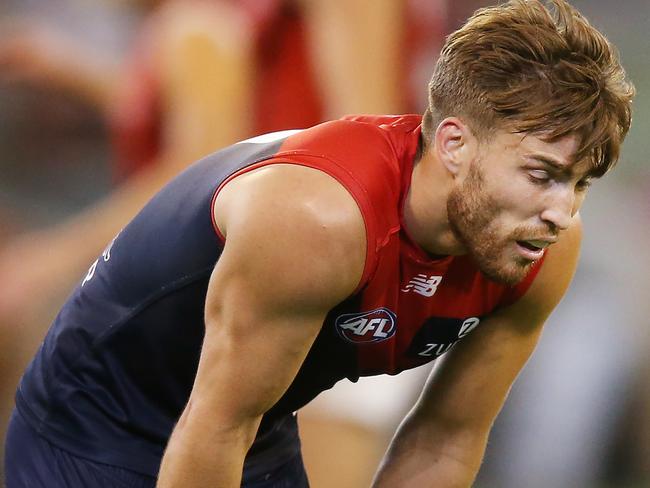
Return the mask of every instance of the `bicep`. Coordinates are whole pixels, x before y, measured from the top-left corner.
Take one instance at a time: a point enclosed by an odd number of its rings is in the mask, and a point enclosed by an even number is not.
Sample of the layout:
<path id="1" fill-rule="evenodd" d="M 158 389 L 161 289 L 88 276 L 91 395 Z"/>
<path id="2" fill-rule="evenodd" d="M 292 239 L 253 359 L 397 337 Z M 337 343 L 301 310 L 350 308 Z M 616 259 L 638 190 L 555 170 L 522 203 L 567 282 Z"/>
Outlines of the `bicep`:
<path id="1" fill-rule="evenodd" d="M 353 198 L 336 182 L 323 173 L 307 168 L 293 166 L 267 169 L 229 184 L 223 196 L 230 203 L 224 204 L 223 229 L 226 234 L 225 248 L 212 274 L 207 293 L 205 314 L 206 334 L 193 394 L 194 400 L 200 399 L 225 418 L 235 421 L 242 415 L 250 417 L 260 415 L 274 404 L 293 381 L 320 329 L 327 312 L 354 291 L 363 270 L 365 254 L 365 237 L 363 223 Z"/>
<path id="2" fill-rule="evenodd" d="M 480 326 L 450 351 L 429 379 L 418 404 L 419 409 L 437 422 L 453 428 L 470 429 L 486 433 L 501 407 L 514 380 L 532 353 L 539 339 L 545 320 L 563 296 L 573 275 L 577 262 L 580 238 L 580 223 L 574 226 L 554 248 L 549 249 L 547 258 L 529 291 L 516 303 L 495 313 L 484 320 Z"/>
<path id="3" fill-rule="evenodd" d="M 206 332 L 198 371 L 192 395 L 194 401 L 204 402 L 209 408 L 213 419 L 237 424 L 241 420 L 261 415 L 279 399 L 293 380 L 320 329 L 324 314 L 317 309 L 311 312 L 270 307 L 250 295 L 254 288 L 238 280 L 221 281 L 215 277 L 211 286 L 221 288 L 210 292 L 210 298 L 209 309 L 206 314 Z"/>

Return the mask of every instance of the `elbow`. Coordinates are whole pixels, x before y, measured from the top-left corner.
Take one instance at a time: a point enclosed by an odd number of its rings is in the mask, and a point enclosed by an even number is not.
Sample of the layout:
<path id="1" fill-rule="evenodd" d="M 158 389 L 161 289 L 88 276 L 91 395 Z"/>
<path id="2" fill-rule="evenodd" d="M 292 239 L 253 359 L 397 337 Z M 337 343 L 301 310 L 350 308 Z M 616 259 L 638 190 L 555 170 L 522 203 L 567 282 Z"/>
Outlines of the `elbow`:
<path id="1" fill-rule="evenodd" d="M 223 412 L 220 414 L 209 408 L 209 404 L 190 398 L 174 429 L 174 434 L 199 441 L 201 438 L 205 443 L 206 447 L 217 445 L 227 446 L 245 455 L 253 443 L 263 415 L 227 415 Z"/>

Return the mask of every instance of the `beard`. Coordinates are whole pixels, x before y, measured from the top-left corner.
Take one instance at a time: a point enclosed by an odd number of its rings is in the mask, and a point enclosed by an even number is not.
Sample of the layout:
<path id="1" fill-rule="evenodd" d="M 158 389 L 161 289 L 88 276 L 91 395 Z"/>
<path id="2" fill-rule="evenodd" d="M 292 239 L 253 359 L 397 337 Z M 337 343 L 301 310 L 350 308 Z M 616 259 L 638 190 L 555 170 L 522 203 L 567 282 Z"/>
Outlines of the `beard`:
<path id="1" fill-rule="evenodd" d="M 508 247 L 514 247 L 516 241 L 526 239 L 526 236 L 538 235 L 539 231 L 525 226 L 519 227 L 508 233 L 501 229 L 498 220 L 501 209 L 496 199 L 485 191 L 483 174 L 478 163 L 470 167 L 468 175 L 462 186 L 453 189 L 447 201 L 447 208 L 450 227 L 456 238 L 466 249 L 482 273 L 492 280 L 510 286 L 514 286 L 525 278 L 534 263 L 513 252 L 508 254 Z"/>

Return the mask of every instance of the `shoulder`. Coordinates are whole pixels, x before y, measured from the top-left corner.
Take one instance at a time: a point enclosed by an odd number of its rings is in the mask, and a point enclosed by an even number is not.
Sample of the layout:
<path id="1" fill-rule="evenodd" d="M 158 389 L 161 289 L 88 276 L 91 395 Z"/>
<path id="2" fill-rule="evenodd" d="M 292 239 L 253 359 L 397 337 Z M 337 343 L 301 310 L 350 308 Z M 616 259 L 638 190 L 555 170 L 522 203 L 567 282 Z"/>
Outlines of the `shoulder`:
<path id="1" fill-rule="evenodd" d="M 390 130 L 375 123 L 356 119 L 355 120 L 341 119 L 324 123 L 302 131 L 288 138 L 282 146 L 282 152 L 288 154 L 292 152 L 316 155 L 327 162 L 328 167 L 336 166 L 343 170 L 345 181 L 353 180 L 363 188 L 363 192 L 374 202 L 384 200 L 387 193 L 399 198 L 401 172 L 404 160 L 411 159 L 414 155 L 401 145 L 397 145 Z"/>
<path id="2" fill-rule="evenodd" d="M 297 296 L 311 294 L 318 300 L 329 301 L 333 305 L 343 300 L 355 290 L 363 273 L 366 254 L 366 238 L 364 220 L 355 200 L 341 184 L 324 172 L 303 166 L 278 163 L 237 176 L 221 190 L 214 205 L 215 221 L 226 239 L 224 253 L 240 263 L 253 262 L 259 268 L 269 268 L 276 276 L 276 285 Z"/>
<path id="3" fill-rule="evenodd" d="M 302 147 L 308 147 L 325 151 L 325 155 L 339 158 L 352 156 L 356 159 L 363 158 L 375 158 L 379 155 L 386 153 L 393 153 L 389 130 L 380 126 L 379 117 L 361 116 L 349 116 L 344 118 L 326 122 L 302 131 L 287 142 L 290 144 L 298 144 Z"/>
<path id="4" fill-rule="evenodd" d="M 343 119 L 337 119 L 320 124 L 302 132 L 306 136 L 316 136 L 323 140 L 330 142 L 336 142 L 339 149 L 356 149 L 355 144 L 358 142 L 363 142 L 371 140 L 383 143 L 387 142 L 384 132 L 377 126 L 373 124 L 353 120 Z M 366 147 L 366 151 L 373 148 Z M 344 140 L 341 136 L 345 136 Z"/>

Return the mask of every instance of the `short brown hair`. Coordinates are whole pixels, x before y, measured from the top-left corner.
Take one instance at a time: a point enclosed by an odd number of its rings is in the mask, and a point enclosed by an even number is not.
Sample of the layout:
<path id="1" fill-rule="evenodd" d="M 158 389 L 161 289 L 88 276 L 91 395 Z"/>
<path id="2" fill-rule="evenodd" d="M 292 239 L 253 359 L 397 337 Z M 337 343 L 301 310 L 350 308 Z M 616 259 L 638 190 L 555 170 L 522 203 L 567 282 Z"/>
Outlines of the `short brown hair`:
<path id="1" fill-rule="evenodd" d="M 465 121 L 479 139 L 484 140 L 493 130 L 505 128 L 514 132 L 544 133 L 549 141 L 571 134 L 579 135 L 581 143 L 575 159 L 591 158 L 596 177 L 604 174 L 618 159 L 621 145 L 629 129 L 631 120 L 631 105 L 634 89 L 619 61 L 618 52 L 600 32 L 590 25 L 584 17 L 564 0 L 553 0 L 551 9 L 539 0 L 512 0 L 504 4 L 478 10 L 460 29 L 448 36 L 429 85 L 429 105 L 423 118 L 423 132 L 425 143 L 431 141 L 437 126 L 445 117 L 456 116 Z"/>

